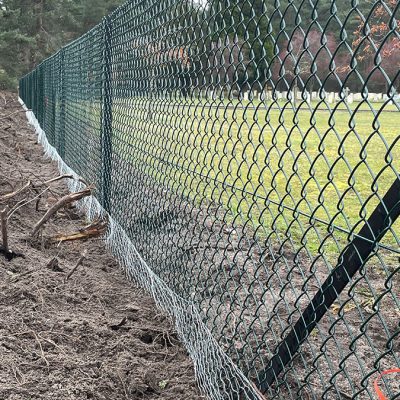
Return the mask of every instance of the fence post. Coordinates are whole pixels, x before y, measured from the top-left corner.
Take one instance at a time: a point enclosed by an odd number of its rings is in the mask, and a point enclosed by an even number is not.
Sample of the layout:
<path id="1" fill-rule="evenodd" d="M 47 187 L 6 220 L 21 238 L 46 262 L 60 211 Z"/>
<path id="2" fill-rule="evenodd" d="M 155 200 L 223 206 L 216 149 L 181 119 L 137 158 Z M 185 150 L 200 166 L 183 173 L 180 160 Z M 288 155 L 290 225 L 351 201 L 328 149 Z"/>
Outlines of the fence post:
<path id="1" fill-rule="evenodd" d="M 112 166 L 111 159 L 112 161 L 112 91 L 111 82 L 112 78 L 111 65 L 111 21 L 109 15 L 103 19 L 104 31 L 103 69 L 102 78 L 102 102 L 101 125 L 101 135 L 100 139 L 101 151 L 101 170 L 100 174 L 101 178 L 100 201 L 103 208 L 108 212 L 110 212 L 110 197 Z"/>
<path id="2" fill-rule="evenodd" d="M 45 130 L 44 121 L 44 107 L 45 103 L 44 88 L 44 77 L 43 70 L 44 66 L 43 62 L 42 62 L 39 67 L 39 79 L 38 86 L 39 84 L 38 91 L 38 95 L 39 99 L 38 106 L 38 117 L 39 123 L 43 130 L 44 128 Z"/>
<path id="3" fill-rule="evenodd" d="M 65 154 L 65 50 L 66 49 L 62 48 L 60 54 L 60 66 L 59 70 L 60 78 L 60 115 L 59 136 L 59 154 L 64 160 Z"/>

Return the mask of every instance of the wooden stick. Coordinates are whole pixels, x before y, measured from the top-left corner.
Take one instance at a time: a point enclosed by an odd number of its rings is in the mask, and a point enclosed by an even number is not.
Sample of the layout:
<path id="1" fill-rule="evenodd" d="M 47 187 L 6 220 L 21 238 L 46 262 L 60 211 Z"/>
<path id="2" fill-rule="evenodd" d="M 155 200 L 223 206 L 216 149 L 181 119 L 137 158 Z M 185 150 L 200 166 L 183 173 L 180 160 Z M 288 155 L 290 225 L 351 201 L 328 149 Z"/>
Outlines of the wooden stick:
<path id="1" fill-rule="evenodd" d="M 0 202 L 3 202 L 12 198 L 16 196 L 31 186 L 35 187 L 30 180 L 29 180 L 25 185 L 18 189 L 10 193 L 0 196 Z M 52 183 L 55 182 L 64 178 L 69 179 L 74 179 L 74 176 L 65 174 L 51 179 L 49 180 L 36 185 L 37 186 L 47 186 Z M 83 180 L 83 179 L 79 178 L 79 181 L 88 186 Z M 7 184 L 12 185 L 11 183 L 7 181 Z"/>
<path id="2" fill-rule="evenodd" d="M 61 175 L 57 177 L 51 179 L 47 181 L 43 182 L 43 185 L 49 185 L 51 183 L 55 182 L 64 178 L 70 179 L 74 179 L 74 176 L 72 175 L 64 174 L 66 175 Z"/>
<path id="3" fill-rule="evenodd" d="M 65 281 L 67 281 L 77 269 L 81 264 L 86 257 L 87 253 L 87 250 L 84 250 L 81 255 L 81 256 L 74 267 L 68 274 L 65 279 Z"/>
<path id="4" fill-rule="evenodd" d="M 72 193 L 67 195 L 63 197 L 54 204 L 45 214 L 38 222 L 33 229 L 31 236 L 35 236 L 39 230 L 51 217 L 53 215 L 60 209 L 64 207 L 68 204 L 79 200 L 90 195 L 92 190 L 90 187 L 78 192 Z"/>
<path id="5" fill-rule="evenodd" d="M 77 232 L 70 234 L 63 234 L 55 236 L 52 240 L 57 242 L 70 241 L 75 240 L 86 239 L 102 235 L 105 231 L 107 226 L 107 221 L 101 221 L 97 220 L 91 224 L 81 229 Z"/>
<path id="6" fill-rule="evenodd" d="M 24 186 L 19 189 L 18 189 L 15 191 L 2 196 L 0 196 L 0 202 L 2 202 L 11 199 L 11 198 L 16 196 L 31 186 L 31 181 L 28 181 Z"/>
<path id="7" fill-rule="evenodd" d="M 7 221 L 9 207 L 7 205 L 0 213 L 1 226 L 2 236 L 2 244 L 5 252 L 9 252 L 8 242 L 8 238 Z"/>
<path id="8" fill-rule="evenodd" d="M 32 111 L 29 109 L 27 110 L 19 110 L 11 113 L 5 116 L 0 118 L 0 120 L 3 120 L 8 118 L 12 116 L 13 115 L 17 114 L 17 113 L 21 112 Z"/>
<path id="9" fill-rule="evenodd" d="M 66 179 L 76 179 L 83 184 L 88 187 L 91 186 L 81 177 L 77 177 L 73 175 L 65 174 L 51 179 L 47 181 L 42 182 L 41 185 L 43 185 L 48 186 L 49 184 L 65 178 Z"/>

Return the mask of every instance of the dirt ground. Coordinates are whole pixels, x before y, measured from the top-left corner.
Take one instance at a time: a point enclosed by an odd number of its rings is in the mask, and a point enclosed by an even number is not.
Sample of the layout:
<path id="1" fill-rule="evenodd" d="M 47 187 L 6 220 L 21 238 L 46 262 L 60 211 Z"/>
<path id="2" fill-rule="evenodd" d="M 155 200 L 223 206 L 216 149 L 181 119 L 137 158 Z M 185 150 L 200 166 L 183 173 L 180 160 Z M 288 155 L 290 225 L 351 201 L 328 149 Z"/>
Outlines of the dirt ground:
<path id="1" fill-rule="evenodd" d="M 13 211 L 8 220 L 9 249 L 21 255 L 8 261 L 4 253 L 0 253 L 0 400 L 41 399 L 108 399 L 205 399 L 199 393 L 195 382 L 193 364 L 179 341 L 169 320 L 156 309 L 152 300 L 142 291 L 126 280 L 120 269 L 99 238 L 61 242 L 52 240 L 56 235 L 76 232 L 88 223 L 74 208 L 63 209 L 47 222 L 39 238 L 31 239 L 32 228 L 56 200 L 67 193 L 65 182 L 60 181 L 46 185 L 42 183 L 59 175 L 56 166 L 45 157 L 33 131 L 29 126 L 15 95 L 2 92 L 0 96 L 0 210 L 7 205 Z M 21 188 L 30 181 L 34 185 L 8 200 L 3 196 Z M 85 259 L 67 281 L 66 277 L 71 271 L 84 251 L 88 252 Z"/>

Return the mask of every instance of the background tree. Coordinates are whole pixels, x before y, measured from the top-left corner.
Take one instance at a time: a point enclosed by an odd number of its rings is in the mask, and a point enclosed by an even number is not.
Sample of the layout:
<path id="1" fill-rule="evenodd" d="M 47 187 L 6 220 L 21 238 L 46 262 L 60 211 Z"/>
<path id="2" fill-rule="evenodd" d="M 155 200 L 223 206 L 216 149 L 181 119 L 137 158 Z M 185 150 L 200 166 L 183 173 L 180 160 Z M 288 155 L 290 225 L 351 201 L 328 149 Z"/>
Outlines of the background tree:
<path id="1" fill-rule="evenodd" d="M 258 85 L 255 89 L 261 90 L 273 55 L 273 43 L 271 39 L 272 31 L 272 25 L 270 25 L 268 15 L 268 3 L 264 0 L 238 1 L 221 0 L 213 3 L 213 6 L 208 11 L 210 15 L 210 27 L 212 30 L 213 41 L 210 45 L 210 50 L 214 53 L 221 54 L 221 66 L 231 74 L 236 76 L 236 84 L 241 87 L 244 85 L 248 87 Z M 229 67 L 232 62 L 238 63 L 236 65 Z"/>
<path id="2" fill-rule="evenodd" d="M 108 0 L 104 1 L 88 0 L 0 0 L 0 88 L 16 88 L 18 78 L 30 70 L 41 61 L 56 51 L 64 44 L 74 39 L 100 21 L 101 17 L 111 11 L 124 0 Z"/>
<path id="3" fill-rule="evenodd" d="M 389 87 L 389 83 L 395 80 L 394 87 L 399 90 L 400 79 L 398 73 L 400 66 L 400 21 L 391 18 L 394 14 L 397 6 L 398 0 L 388 0 L 384 3 L 367 0 L 372 10 L 369 18 L 365 21 L 359 18 L 359 23 L 354 34 L 353 47 L 356 57 L 363 75 L 364 80 L 369 79 L 369 83 L 374 85 L 376 89 L 388 91 Z M 377 58 L 377 50 L 380 54 Z"/>
<path id="4" fill-rule="evenodd" d="M 314 0 L 310 1 L 288 0 L 273 1 L 261 0 L 181 0 L 165 12 L 171 13 L 163 16 L 170 22 L 160 27 L 171 30 L 163 35 L 163 46 L 182 48 L 190 58 L 190 67 L 178 73 L 185 77 L 185 85 L 196 86 L 207 84 L 236 88 L 242 90 L 261 90 L 267 85 L 276 84 L 276 79 L 283 90 L 291 86 L 296 90 L 297 85 L 306 85 L 309 90 L 321 80 L 334 91 L 340 86 L 338 75 L 330 74 L 327 50 L 336 46 L 341 48 L 335 55 L 336 73 L 344 75 L 351 74 L 345 82 L 354 90 L 360 90 L 364 79 L 370 75 L 369 87 L 388 90 L 388 81 L 396 79 L 395 86 L 399 88 L 399 25 L 391 16 L 397 9 L 398 0 L 366 0 L 357 2 L 346 0 Z M 0 88 L 16 87 L 18 78 L 27 72 L 63 45 L 87 31 L 125 0 L 0 0 Z M 350 71 L 351 51 L 344 43 L 353 47 L 358 62 L 357 71 L 362 74 L 363 79 Z M 148 2 L 138 2 L 137 8 L 148 14 Z M 320 50 L 322 30 L 328 40 L 326 47 Z M 376 49 L 380 49 L 381 61 L 378 69 L 375 57 Z M 122 57 L 131 57 L 136 50 L 130 49 Z M 160 75 L 165 75 L 166 68 L 174 68 L 167 63 Z M 368 16 L 368 21 L 362 20 L 361 15 Z M 397 27 L 389 26 L 394 20 Z M 293 73 L 292 68 L 297 68 L 297 74 Z"/>
<path id="5" fill-rule="evenodd" d="M 273 79 L 280 89 L 287 91 L 293 90 L 294 94 L 294 103 L 296 103 L 298 87 L 302 90 L 306 89 L 311 92 L 313 91 L 315 84 L 326 84 L 326 79 L 332 74 L 330 67 L 333 53 L 337 47 L 337 43 L 333 34 L 325 35 L 319 31 L 313 30 L 307 33 L 300 29 L 297 29 L 289 40 L 285 41 L 275 61 L 273 68 Z"/>

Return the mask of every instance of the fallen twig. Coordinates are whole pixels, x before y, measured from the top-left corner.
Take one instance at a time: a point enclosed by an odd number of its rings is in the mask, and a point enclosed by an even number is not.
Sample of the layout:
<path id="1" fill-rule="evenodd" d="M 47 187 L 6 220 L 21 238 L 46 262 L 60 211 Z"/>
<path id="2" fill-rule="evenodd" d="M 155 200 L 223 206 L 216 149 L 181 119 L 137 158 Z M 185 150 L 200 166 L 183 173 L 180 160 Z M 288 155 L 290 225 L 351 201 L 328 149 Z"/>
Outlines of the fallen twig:
<path id="1" fill-rule="evenodd" d="M 2 196 L 0 196 L 0 202 L 3 202 L 12 198 L 23 192 L 25 190 L 31 186 L 31 181 L 28 181 L 24 186 L 20 188 L 15 191 Z"/>
<path id="2" fill-rule="evenodd" d="M 30 109 L 26 110 L 22 110 L 24 109 L 20 110 L 19 110 L 11 113 L 5 116 L 0 118 L 0 120 L 3 120 L 8 118 L 15 114 L 22 112 L 31 111 Z"/>
<path id="3" fill-rule="evenodd" d="M 2 234 L 2 245 L 4 249 L 5 252 L 9 252 L 8 241 L 7 219 L 8 215 L 9 208 L 7 205 L 0 213 L 1 228 Z"/>
<path id="4" fill-rule="evenodd" d="M 84 250 L 79 259 L 74 267 L 68 274 L 65 279 L 65 281 L 67 281 L 77 269 L 81 264 L 86 257 L 87 253 L 87 250 Z"/>
<path id="5" fill-rule="evenodd" d="M 10 261 L 14 258 L 19 257 L 26 258 L 23 254 L 12 251 L 9 249 L 8 240 L 8 231 L 7 227 L 8 213 L 9 208 L 7 205 L 0 213 L 0 220 L 2 236 L 2 245 L 0 245 L 0 253 L 4 254 L 4 255 L 8 261 Z"/>
<path id="6" fill-rule="evenodd" d="M 66 174 L 58 176 L 49 180 L 45 181 L 38 175 L 36 174 L 32 171 L 30 171 L 30 174 L 36 178 L 40 183 L 40 185 L 47 185 L 55 181 L 56 181 L 60 180 L 64 178 L 69 179 L 76 179 L 80 182 L 84 184 L 85 186 L 89 186 L 83 179 L 82 177 L 77 177 L 71 174 Z M 36 185 L 39 186 L 39 184 Z"/>
<path id="7" fill-rule="evenodd" d="M 65 174 L 51 179 L 47 181 L 43 182 L 43 185 L 49 185 L 51 183 L 55 182 L 64 178 L 70 179 L 74 179 L 74 176 L 69 174 Z"/>
<path id="8" fill-rule="evenodd" d="M 66 179 L 76 179 L 80 182 L 84 184 L 85 186 L 89 187 L 89 186 L 82 177 L 77 177 L 73 175 L 69 174 L 63 174 L 65 175 L 61 175 L 55 178 L 53 178 L 49 180 L 42 183 L 44 185 L 49 185 L 49 184 L 65 178 Z"/>
<path id="9" fill-rule="evenodd" d="M 70 241 L 90 238 L 100 236 L 105 232 L 107 224 L 106 221 L 97 220 L 91 224 L 81 229 L 77 232 L 68 235 L 64 234 L 58 235 L 52 239 L 57 242 Z"/>
<path id="10" fill-rule="evenodd" d="M 59 200 L 51 207 L 48 210 L 42 218 L 38 222 L 33 229 L 31 236 L 35 236 L 41 227 L 60 209 L 71 203 L 79 200 L 90 195 L 92 190 L 90 187 L 78 192 L 72 193 L 67 195 L 63 197 Z"/>
<path id="11" fill-rule="evenodd" d="M 36 211 L 38 212 L 39 210 L 39 204 L 41 199 L 41 195 L 38 189 L 35 185 L 32 185 L 32 189 L 36 194 L 38 196 L 34 196 L 36 197 L 35 210 Z"/>
<path id="12" fill-rule="evenodd" d="M 19 209 L 24 206 L 35 200 L 45 193 L 45 192 L 49 190 L 49 188 L 46 188 L 40 193 L 36 196 L 26 201 L 24 200 L 17 203 L 10 212 L 7 219 L 10 219 L 13 214 Z"/>

